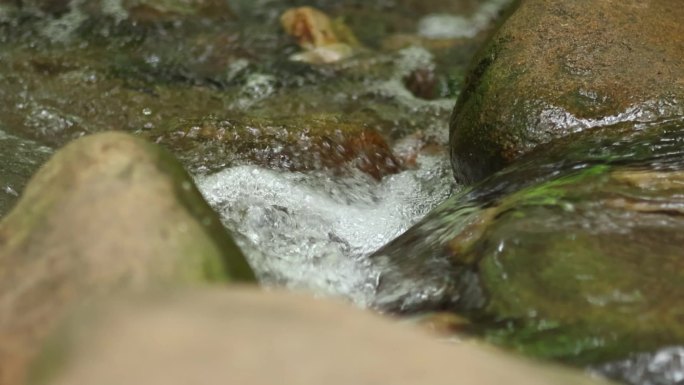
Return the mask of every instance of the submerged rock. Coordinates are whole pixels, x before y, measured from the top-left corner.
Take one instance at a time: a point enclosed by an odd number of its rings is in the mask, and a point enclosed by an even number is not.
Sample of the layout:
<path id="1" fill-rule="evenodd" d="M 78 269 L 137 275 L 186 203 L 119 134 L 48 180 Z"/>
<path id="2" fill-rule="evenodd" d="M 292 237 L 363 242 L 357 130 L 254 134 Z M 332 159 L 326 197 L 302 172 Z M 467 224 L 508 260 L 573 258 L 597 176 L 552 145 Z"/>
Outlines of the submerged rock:
<path id="1" fill-rule="evenodd" d="M 520 0 L 509 18 L 491 38 L 474 60 L 474 65 L 451 118 L 451 141 L 452 161 L 457 180 L 464 182 L 478 181 L 509 164 L 538 145 L 574 133 L 623 121 L 648 122 L 663 117 L 684 115 L 684 39 L 684 8 L 669 0 L 592 1 Z"/>
<path id="2" fill-rule="evenodd" d="M 204 172 L 248 162 L 272 169 L 296 171 L 329 169 L 338 172 L 350 167 L 358 169 L 377 179 L 401 170 L 402 166 L 382 134 L 367 123 L 325 114 L 311 116 L 275 119 L 248 118 L 227 120 L 201 119 L 183 122 L 176 129 L 155 131 L 150 134 L 150 138 L 174 149 L 192 169 Z"/>
<path id="3" fill-rule="evenodd" d="M 129 19 L 134 22 L 162 22 L 177 21 L 193 17 L 198 17 L 222 19 L 231 19 L 234 15 L 225 1 L 217 0 L 108 0 L 94 1 L 72 0 L 18 0 L 13 2 L 24 12 L 43 14 L 50 17 L 61 17 L 65 16 L 73 21 L 82 20 L 74 15 L 81 12 L 85 15 L 100 16 L 104 15 L 113 16 L 120 20 Z"/>
<path id="4" fill-rule="evenodd" d="M 312 299 L 292 294 L 241 289 L 189 293 L 121 300 L 97 312 L 76 317 L 53 338 L 33 370 L 35 384 L 130 384 L 167 385 L 194 383 L 211 384 L 237 383 L 246 385 L 277 384 L 324 384 L 339 385 L 380 383 L 434 385 L 461 383 L 476 385 L 543 385 L 597 385 L 606 383 L 566 369 L 529 362 L 474 344 L 451 345 L 440 342 L 417 330 L 335 302 Z"/>
<path id="5" fill-rule="evenodd" d="M 0 219 L 8 212 L 18 199 L 25 185 L 31 176 L 35 171 L 52 153 L 52 149 L 30 140 L 26 140 L 6 133 L 0 129 Z"/>
<path id="6" fill-rule="evenodd" d="M 371 257 L 383 273 L 379 279 L 377 307 L 390 311 L 407 312 L 429 309 L 452 309 L 472 320 L 472 332 L 498 344 L 515 348 L 531 355 L 580 364 L 600 363 L 684 342 L 683 308 L 684 229 L 684 120 L 678 119 L 649 125 L 625 123 L 573 135 L 540 148 L 506 169 L 444 203 L 417 225 Z"/>
<path id="7" fill-rule="evenodd" d="M 0 382 L 7 384 L 21 383 L 27 361 L 31 359 L 42 340 L 68 307 L 118 291 L 235 280 L 253 280 L 253 275 L 242 254 L 222 226 L 219 219 L 202 198 L 189 177 L 174 159 L 156 146 L 122 133 L 104 133 L 77 140 L 56 153 L 33 177 L 13 211 L 0 222 L 0 318 Z"/>

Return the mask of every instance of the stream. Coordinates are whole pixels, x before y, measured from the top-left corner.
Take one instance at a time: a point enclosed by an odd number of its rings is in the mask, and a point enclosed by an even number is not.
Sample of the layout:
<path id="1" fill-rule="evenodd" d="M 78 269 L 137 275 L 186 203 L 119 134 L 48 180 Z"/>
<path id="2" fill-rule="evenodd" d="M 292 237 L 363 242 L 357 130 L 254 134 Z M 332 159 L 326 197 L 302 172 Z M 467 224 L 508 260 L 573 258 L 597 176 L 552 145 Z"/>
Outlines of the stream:
<path id="1" fill-rule="evenodd" d="M 221 215 L 224 223 L 237 237 L 238 243 L 245 252 L 262 283 L 298 289 L 305 289 L 318 294 L 338 296 L 352 300 L 355 304 L 365 307 L 373 302 L 379 273 L 369 266 L 367 256 L 405 231 L 434 207 L 449 196 L 455 187 L 446 154 L 419 156 L 416 170 L 407 170 L 377 181 L 358 171 L 340 179 L 322 172 L 295 173 L 274 171 L 253 166 L 242 166 L 226 169 L 214 174 L 197 177 L 197 184 L 207 200 Z"/>
<path id="2" fill-rule="evenodd" d="M 657 234 L 643 244 L 656 244 L 662 227 L 671 230 L 679 226 L 682 121 L 667 121 L 658 135 L 648 135 L 648 122 L 680 107 L 676 100 L 597 119 L 582 119 L 559 107 L 547 106 L 546 125 L 573 123 L 577 135 L 547 150 L 547 156 L 529 157 L 479 184 L 467 186 L 456 183 L 450 158 L 449 119 L 467 77 L 471 61 L 501 19 L 510 0 L 404 0 L 362 1 L 304 0 L 166 1 L 0 1 L 0 218 L 11 210 L 34 172 L 60 147 L 81 136 L 113 129 L 129 132 L 167 148 L 183 165 L 246 256 L 260 283 L 349 301 L 360 307 L 396 313 L 457 309 L 493 330 L 470 325 L 468 332 L 504 346 L 575 365 L 633 385 L 684 385 L 684 351 L 675 343 L 652 351 L 649 346 L 621 359 L 591 361 L 591 349 L 604 347 L 601 338 L 574 340 L 575 325 L 538 318 L 535 306 L 524 302 L 541 291 L 581 287 L 594 278 L 582 274 L 566 288 L 553 279 L 576 267 L 599 266 L 612 279 L 612 266 L 600 259 L 582 258 L 609 242 L 630 244 L 632 234 Z M 478 275 L 487 268 L 508 286 L 507 252 L 541 271 L 548 265 L 515 248 L 526 241 L 535 252 L 560 256 L 537 282 L 535 277 L 516 299 L 500 298 L 502 315 L 491 316 L 484 299 L 489 289 Z M 282 14 L 305 5 L 320 9 L 340 41 L 317 48 L 300 36 L 288 36 Z M 602 312 L 613 302 L 638 302 L 642 293 L 636 288 L 627 294 L 598 285 L 592 306 Z M 626 250 L 623 275 L 656 282 L 658 273 L 641 274 L 639 250 Z M 634 122 L 644 123 L 632 134 L 616 137 L 612 131 L 582 136 L 581 130 L 606 126 L 627 132 Z M 676 267 L 674 244 L 661 247 L 664 263 Z M 549 304 L 550 314 L 571 301 L 562 293 Z M 495 257 L 484 262 L 468 259 L 483 249 Z M 601 98 L 589 93 L 577 99 L 592 105 Z M 544 338 L 555 333 L 557 345 L 547 349 Z M 623 327 L 623 322 L 608 320 L 602 327 Z M 500 293 L 516 293 L 517 287 L 501 286 Z M 574 320 L 574 307 L 558 318 Z M 571 361 L 587 349 L 588 361 Z M 592 238 L 599 230 L 609 234 L 598 240 Z M 631 324 L 618 331 L 630 336 Z"/>

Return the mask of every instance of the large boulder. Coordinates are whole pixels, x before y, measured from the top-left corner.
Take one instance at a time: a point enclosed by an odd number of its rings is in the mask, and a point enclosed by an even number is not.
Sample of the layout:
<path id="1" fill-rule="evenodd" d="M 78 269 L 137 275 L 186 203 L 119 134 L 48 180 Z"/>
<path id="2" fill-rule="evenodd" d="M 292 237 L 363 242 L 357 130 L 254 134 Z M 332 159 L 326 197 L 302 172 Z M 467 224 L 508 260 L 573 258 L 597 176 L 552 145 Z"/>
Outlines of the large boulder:
<path id="1" fill-rule="evenodd" d="M 684 6 L 669 0 L 651 0 L 601 1 L 521 0 L 516 2 L 512 13 L 475 58 L 472 69 L 452 116 L 450 124 L 451 154 L 456 178 L 463 182 L 478 181 L 509 164 L 538 145 L 569 134 L 622 121 L 649 122 L 663 117 L 684 115 L 684 38 Z"/>
<path id="2" fill-rule="evenodd" d="M 261 292 L 251 289 L 233 288 L 229 290 L 172 293 L 118 301 L 95 312 L 82 311 L 56 333 L 33 368 L 33 384 L 119 384 L 176 385 L 192 383 L 261 385 L 266 384 L 329 385 L 368 384 L 417 384 L 526 385 L 597 385 L 606 383 L 566 369 L 529 362 L 473 343 L 450 344 L 437 340 L 417 329 L 333 301 L 319 300 L 284 292 Z"/>
<path id="3" fill-rule="evenodd" d="M 472 332 L 491 341 L 537 356 L 581 365 L 601 363 L 626 357 L 633 353 L 650 352 L 672 345 L 684 345 L 683 305 L 684 233 L 684 119 L 646 126 L 623 123 L 589 132 L 578 133 L 540 148 L 509 167 L 449 200 L 413 228 L 371 257 L 381 272 L 376 306 L 389 311 L 412 312 L 445 308 L 457 311 L 472 320 Z"/>
<path id="4" fill-rule="evenodd" d="M 252 280 L 252 273 L 241 253 L 178 162 L 158 147 L 124 133 L 104 133 L 77 140 L 56 153 L 33 177 L 16 206 L 0 223 L 0 382 L 4 384 L 20 384 L 27 363 L 52 327 L 68 308 L 76 304 L 93 300 L 113 292 L 234 280 Z"/>

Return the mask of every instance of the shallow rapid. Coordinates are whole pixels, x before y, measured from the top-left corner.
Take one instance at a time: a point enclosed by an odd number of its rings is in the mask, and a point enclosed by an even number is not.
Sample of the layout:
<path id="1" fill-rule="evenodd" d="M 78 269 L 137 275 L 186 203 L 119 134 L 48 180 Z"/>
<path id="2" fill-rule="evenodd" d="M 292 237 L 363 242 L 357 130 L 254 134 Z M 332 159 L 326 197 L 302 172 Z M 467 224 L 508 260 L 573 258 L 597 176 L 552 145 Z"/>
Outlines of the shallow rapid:
<path id="1" fill-rule="evenodd" d="M 236 237 L 239 245 L 245 252 L 262 283 L 312 291 L 317 294 L 345 297 L 360 306 L 368 306 L 373 300 L 379 273 L 370 266 L 365 257 L 402 233 L 448 196 L 455 189 L 447 154 L 419 155 L 416 168 L 400 172 L 377 181 L 360 172 L 350 172 L 348 176 L 336 177 L 324 172 L 301 172 L 277 171 L 251 166 L 237 166 L 209 175 L 196 177 L 197 185 L 207 200 L 220 214 L 224 223 Z"/>

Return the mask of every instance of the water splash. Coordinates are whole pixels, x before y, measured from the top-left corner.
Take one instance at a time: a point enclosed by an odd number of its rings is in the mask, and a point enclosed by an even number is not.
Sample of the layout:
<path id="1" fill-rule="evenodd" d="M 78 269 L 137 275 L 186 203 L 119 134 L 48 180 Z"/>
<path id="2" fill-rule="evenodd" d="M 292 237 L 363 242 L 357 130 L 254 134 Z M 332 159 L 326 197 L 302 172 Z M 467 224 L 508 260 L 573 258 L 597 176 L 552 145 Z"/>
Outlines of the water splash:
<path id="1" fill-rule="evenodd" d="M 543 130 L 551 132 L 559 127 L 563 127 L 569 132 L 580 132 L 587 129 L 598 127 L 604 127 L 626 122 L 645 123 L 653 122 L 666 117 L 671 116 L 675 117 L 684 115 L 684 108 L 679 100 L 675 98 L 665 98 L 657 100 L 649 100 L 635 104 L 616 114 L 594 119 L 590 118 L 580 118 L 568 111 L 560 107 L 552 106 L 548 106 L 540 113 L 538 125 Z"/>
<path id="2" fill-rule="evenodd" d="M 424 16 L 418 23 L 418 34 L 426 38 L 435 39 L 472 38 L 479 33 L 490 26 L 493 20 L 500 14 L 501 10 L 511 2 L 510 0 L 491 0 L 481 5 L 477 11 L 471 16 L 444 14 L 432 14 Z"/>
<path id="3" fill-rule="evenodd" d="M 625 382 L 630 384 L 649 385 L 679 385 L 684 384 L 684 347 L 678 346 L 661 349 L 652 353 L 643 353 L 634 355 L 627 359 L 609 363 L 593 368 L 591 372 L 596 372 L 607 376 L 613 379 Z"/>
<path id="4" fill-rule="evenodd" d="M 25 185 L 31 176 L 35 171 L 52 153 L 52 149 L 42 145 L 34 141 L 21 138 L 6 132 L 0 126 L 0 218 L 6 214 L 14 204 L 19 197 Z"/>
<path id="5" fill-rule="evenodd" d="M 245 252 L 263 284 L 310 290 L 318 294 L 346 297 L 361 307 L 372 303 L 379 274 L 371 268 L 365 257 L 404 231 L 450 195 L 454 187 L 447 155 L 419 155 L 417 169 L 405 171 L 385 178 L 379 182 L 360 172 L 353 171 L 346 177 L 335 177 L 322 172 L 297 173 L 269 170 L 253 166 L 240 166 L 227 169 L 215 174 L 196 177 L 197 184 L 207 200 L 220 214 L 224 223 L 236 236 L 238 243 Z"/>

